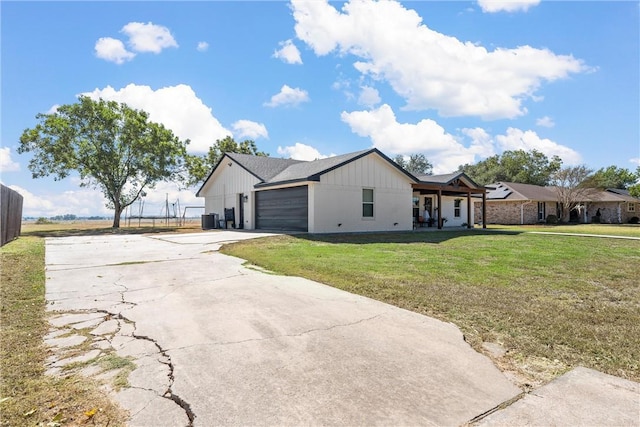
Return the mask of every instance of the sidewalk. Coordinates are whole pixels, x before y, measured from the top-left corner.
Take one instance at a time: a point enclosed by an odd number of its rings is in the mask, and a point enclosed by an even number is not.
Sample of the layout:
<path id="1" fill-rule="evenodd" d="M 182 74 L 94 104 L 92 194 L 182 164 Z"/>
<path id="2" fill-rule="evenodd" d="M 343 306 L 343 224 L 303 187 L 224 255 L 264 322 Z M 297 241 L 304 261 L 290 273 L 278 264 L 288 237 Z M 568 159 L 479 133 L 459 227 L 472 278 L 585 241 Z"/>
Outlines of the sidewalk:
<path id="1" fill-rule="evenodd" d="M 583 367 L 578 367 L 540 388 L 535 390 L 503 409 L 495 411 L 472 425 L 485 427 L 502 426 L 586 426 L 640 426 L 640 384 Z"/>

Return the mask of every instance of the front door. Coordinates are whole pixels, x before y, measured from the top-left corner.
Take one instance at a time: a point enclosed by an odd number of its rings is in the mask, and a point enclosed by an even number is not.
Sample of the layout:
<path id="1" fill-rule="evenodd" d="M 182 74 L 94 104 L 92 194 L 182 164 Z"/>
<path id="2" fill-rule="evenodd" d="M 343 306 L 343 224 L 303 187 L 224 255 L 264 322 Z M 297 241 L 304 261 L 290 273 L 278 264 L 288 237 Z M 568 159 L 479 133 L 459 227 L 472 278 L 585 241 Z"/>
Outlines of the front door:
<path id="1" fill-rule="evenodd" d="M 424 208 L 424 212 L 422 212 L 422 213 L 426 220 L 433 217 L 433 205 L 432 207 L 433 199 L 430 197 L 425 197 Z M 424 213 L 426 212 L 427 214 Z"/>

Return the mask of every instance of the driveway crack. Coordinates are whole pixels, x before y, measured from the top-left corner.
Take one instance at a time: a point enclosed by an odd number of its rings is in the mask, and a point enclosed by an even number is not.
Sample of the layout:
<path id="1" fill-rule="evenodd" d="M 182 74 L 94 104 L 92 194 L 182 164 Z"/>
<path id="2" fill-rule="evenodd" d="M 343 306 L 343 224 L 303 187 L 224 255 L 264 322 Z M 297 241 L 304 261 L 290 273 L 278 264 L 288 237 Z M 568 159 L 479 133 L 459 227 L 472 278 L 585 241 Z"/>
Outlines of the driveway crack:
<path id="1" fill-rule="evenodd" d="M 163 356 L 166 361 L 160 361 L 160 363 L 166 364 L 169 368 L 169 375 L 168 373 L 169 383 L 168 388 L 162 397 L 166 398 L 174 402 L 184 410 L 189 420 L 188 427 L 192 427 L 195 416 L 191 408 L 189 403 L 184 400 L 173 392 L 172 387 L 175 379 L 174 374 L 174 366 L 172 362 L 171 357 L 165 349 L 153 338 L 143 335 L 136 334 L 134 329 L 132 337 L 139 339 L 148 341 L 155 345 L 159 353 Z"/>
<path id="2" fill-rule="evenodd" d="M 354 326 L 366 322 L 376 319 L 383 315 L 381 312 L 380 314 L 348 323 L 332 325 L 324 328 L 314 328 L 293 334 L 288 334 L 276 335 L 258 338 L 251 338 L 243 340 L 235 341 L 217 342 L 197 344 L 169 349 L 170 350 L 182 350 L 196 347 L 215 346 L 221 346 L 241 344 L 249 342 L 257 342 L 270 340 L 280 338 L 291 338 L 300 337 L 311 333 L 320 332 L 324 332 L 339 328 Z"/>
<path id="3" fill-rule="evenodd" d="M 119 313 L 112 313 L 106 310 L 95 310 L 100 313 L 103 313 L 116 319 L 121 320 L 132 325 L 133 330 L 130 336 L 134 339 L 147 341 L 153 344 L 162 357 L 158 358 L 158 362 L 168 366 L 169 370 L 168 377 L 168 385 L 166 390 L 161 397 L 172 401 L 180 407 L 185 413 L 189 420 L 188 427 L 192 427 L 196 416 L 192 410 L 190 404 L 178 395 L 173 392 L 172 388 L 175 380 L 174 371 L 174 366 L 171 357 L 166 349 L 165 349 L 154 339 L 148 336 L 136 333 L 136 323 Z M 139 387 L 129 387 L 142 390 L 155 391 L 150 389 Z M 124 290 L 123 293 L 123 303 L 132 304 L 124 301 Z M 120 325 L 118 332 L 122 329 Z M 149 357 L 149 354 L 144 355 Z"/>

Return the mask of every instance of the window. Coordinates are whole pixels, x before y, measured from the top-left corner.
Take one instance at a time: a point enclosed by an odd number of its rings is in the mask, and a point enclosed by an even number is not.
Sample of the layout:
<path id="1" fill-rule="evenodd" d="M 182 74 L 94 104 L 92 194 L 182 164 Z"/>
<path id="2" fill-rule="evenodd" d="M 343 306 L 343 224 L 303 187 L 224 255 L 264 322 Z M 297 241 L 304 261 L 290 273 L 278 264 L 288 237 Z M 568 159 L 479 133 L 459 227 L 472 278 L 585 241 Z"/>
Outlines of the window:
<path id="1" fill-rule="evenodd" d="M 545 212 L 546 214 L 546 203 L 544 202 L 538 202 L 538 221 L 545 221 L 546 217 Z"/>
<path id="2" fill-rule="evenodd" d="M 455 199 L 454 202 L 454 217 L 459 218 L 461 215 L 461 199 Z"/>
<path id="3" fill-rule="evenodd" d="M 631 202 L 628 202 L 627 207 L 627 211 L 630 212 L 636 212 L 636 208 L 635 203 Z"/>
<path id="4" fill-rule="evenodd" d="M 374 218 L 374 189 L 362 189 L 362 216 L 365 218 Z"/>

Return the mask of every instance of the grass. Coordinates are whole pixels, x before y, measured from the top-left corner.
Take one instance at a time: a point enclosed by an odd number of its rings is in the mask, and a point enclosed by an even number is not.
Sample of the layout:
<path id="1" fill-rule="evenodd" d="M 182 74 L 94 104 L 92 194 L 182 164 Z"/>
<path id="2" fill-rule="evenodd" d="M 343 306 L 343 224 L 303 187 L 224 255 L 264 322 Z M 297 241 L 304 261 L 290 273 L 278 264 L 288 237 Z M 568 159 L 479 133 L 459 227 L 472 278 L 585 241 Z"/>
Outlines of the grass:
<path id="1" fill-rule="evenodd" d="M 640 300 L 637 267 L 640 263 L 640 242 L 619 240 L 525 234 L 520 231 L 551 231 L 640 236 L 639 227 L 599 225 L 595 226 L 511 227 L 496 231 L 451 232 L 279 237 L 248 241 L 223 247 L 223 251 L 251 260 L 254 264 L 279 273 L 302 276 L 455 323 L 460 326 L 469 342 L 480 351 L 484 341 L 501 343 L 508 351 L 506 357 L 494 359 L 502 369 L 516 372 L 524 382 L 541 383 L 579 364 L 633 380 L 640 381 Z M 23 237 L 0 248 L 0 425 L 124 425 L 125 414 L 106 397 L 97 383 L 75 374 L 63 379 L 44 376 L 45 349 L 42 343 L 47 329 L 44 293 L 44 237 L 87 235 L 200 231 L 200 222 L 196 221 L 184 227 L 126 227 L 116 230 L 110 229 L 110 222 L 90 221 L 46 224 L 24 223 Z M 97 360 L 103 369 L 122 369 L 121 373 L 133 369 L 128 360 L 110 355 Z M 114 385 L 126 386 L 126 374 L 114 378 Z"/>
<path id="2" fill-rule="evenodd" d="M 147 223 L 138 227 L 136 220 L 130 228 L 125 221 L 121 221 L 121 227 L 117 229 L 112 229 L 112 220 L 85 220 L 50 222 L 41 222 L 35 221 L 23 222 L 21 232 L 21 236 L 54 237 L 85 236 L 87 235 L 140 234 L 177 232 L 184 233 L 201 231 L 201 225 L 200 220 L 191 219 L 181 226 L 176 225 L 173 219 L 169 225 L 164 225 L 162 221 L 158 220 L 155 226 Z"/>
<path id="3" fill-rule="evenodd" d="M 129 373 L 133 371 L 136 367 L 136 366 L 131 357 L 121 357 L 114 353 L 112 353 L 99 358 L 97 362 L 104 371 L 119 370 L 118 374 L 113 379 L 112 383 L 116 391 L 129 386 L 128 377 Z"/>
<path id="4" fill-rule="evenodd" d="M 46 425 L 63 425 L 67 426 L 88 424 L 117 426 L 123 425 L 126 418 L 124 412 L 110 401 L 100 389 L 97 383 L 75 374 L 65 378 L 55 378 L 44 374 L 44 365 L 47 352 L 42 340 L 48 330 L 45 305 L 44 241 L 36 237 L 22 237 L 0 248 L 0 299 L 2 304 L 0 314 L 0 426 Z"/>
<path id="5" fill-rule="evenodd" d="M 221 248 L 224 253 L 243 258 L 256 265 L 281 274 L 301 276 L 453 323 L 460 327 L 469 343 L 479 351 L 483 342 L 499 343 L 508 351 L 504 357 L 493 356 L 497 364 L 504 370 L 513 372 L 522 385 L 539 385 L 575 366 L 582 365 L 635 381 L 640 380 L 640 285 L 637 275 L 640 262 L 640 241 L 600 238 L 592 238 L 474 230 L 475 231 L 314 236 L 283 236 L 233 243 Z"/>
<path id="6" fill-rule="evenodd" d="M 550 225 L 541 224 L 537 225 L 519 225 L 515 226 L 493 225 L 489 225 L 488 228 L 495 230 L 512 231 L 561 233 L 580 234 L 609 235 L 628 237 L 636 237 L 640 238 L 640 225 L 624 224 L 568 224 Z"/>

